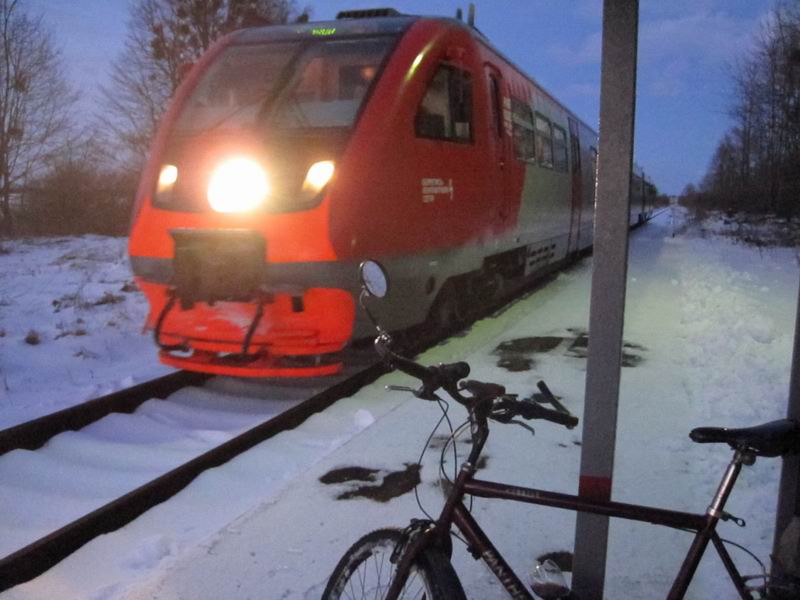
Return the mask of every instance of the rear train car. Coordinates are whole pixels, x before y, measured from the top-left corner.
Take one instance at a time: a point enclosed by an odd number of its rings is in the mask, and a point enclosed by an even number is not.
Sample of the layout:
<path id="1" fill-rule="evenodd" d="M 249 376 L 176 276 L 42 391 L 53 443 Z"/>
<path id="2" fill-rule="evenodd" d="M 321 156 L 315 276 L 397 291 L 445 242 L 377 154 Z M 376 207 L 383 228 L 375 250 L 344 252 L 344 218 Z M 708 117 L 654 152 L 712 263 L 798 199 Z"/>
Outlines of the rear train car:
<path id="1" fill-rule="evenodd" d="M 337 355 L 351 340 L 373 332 L 357 310 L 357 264 L 366 257 L 380 260 L 391 274 L 393 293 L 379 307 L 381 322 L 397 330 L 432 319 L 444 324 L 461 316 L 470 303 L 493 298 L 519 283 L 551 269 L 591 245 L 598 135 L 497 51 L 476 29 L 455 19 L 407 16 L 388 11 L 346 11 L 335 21 L 248 29 L 233 33 L 216 44 L 193 69 L 177 93 L 161 125 L 140 183 L 128 249 L 134 273 L 151 306 L 147 323 L 161 348 L 161 360 L 176 367 L 241 376 L 301 376 L 330 374 L 340 369 Z"/>

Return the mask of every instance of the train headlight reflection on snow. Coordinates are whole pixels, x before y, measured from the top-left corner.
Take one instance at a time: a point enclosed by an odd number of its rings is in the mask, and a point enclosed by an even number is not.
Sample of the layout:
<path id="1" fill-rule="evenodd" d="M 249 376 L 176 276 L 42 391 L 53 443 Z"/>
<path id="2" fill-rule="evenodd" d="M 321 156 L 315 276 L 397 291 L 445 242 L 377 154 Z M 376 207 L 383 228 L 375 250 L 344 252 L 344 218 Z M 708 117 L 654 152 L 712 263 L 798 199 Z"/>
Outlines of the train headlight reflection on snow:
<path id="1" fill-rule="evenodd" d="M 211 175 L 207 193 L 209 203 L 212 209 L 218 212 L 227 213 L 247 212 L 256 209 L 263 203 L 270 191 L 270 187 L 265 170 L 254 160 L 246 157 L 236 157 L 228 160 L 219 165 Z"/>
<path id="2" fill-rule="evenodd" d="M 315 194 L 322 190 L 329 182 L 333 176 L 335 171 L 335 162 L 328 160 L 314 163 L 308 170 L 303 185 L 303 192 Z"/>

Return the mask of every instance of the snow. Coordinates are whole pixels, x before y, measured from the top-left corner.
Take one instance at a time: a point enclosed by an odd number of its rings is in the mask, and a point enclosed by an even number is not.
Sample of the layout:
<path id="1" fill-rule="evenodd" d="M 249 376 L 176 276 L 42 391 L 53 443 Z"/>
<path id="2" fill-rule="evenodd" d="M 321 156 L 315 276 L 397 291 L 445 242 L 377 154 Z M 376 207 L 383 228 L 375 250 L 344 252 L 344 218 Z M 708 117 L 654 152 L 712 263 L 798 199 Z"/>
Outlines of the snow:
<path id="1" fill-rule="evenodd" d="M 1 596 L 5 600 L 57 598 L 98 600 L 257 598 L 316 599 L 343 550 L 365 532 L 421 516 L 412 492 L 382 502 L 352 492 L 372 493 L 416 461 L 431 429 L 441 416 L 435 405 L 384 389 L 385 384 L 408 384 L 410 378 L 393 373 L 221 467 L 202 474 L 174 499 L 157 506 L 128 526 L 91 542 L 34 581 L 15 587 Z M 696 425 L 746 426 L 781 417 L 785 412 L 799 274 L 795 249 L 781 247 L 753 248 L 666 214 L 632 234 L 625 331 L 627 365 L 623 367 L 613 498 L 685 511 L 704 512 L 731 454 L 723 447 L 692 444 L 686 435 Z M 476 324 L 467 334 L 425 352 L 421 362 L 467 360 L 474 368 L 471 377 L 501 383 L 523 394 L 532 392 L 539 377 L 546 380 L 555 394 L 579 417 L 583 410 L 585 351 L 573 342 L 587 328 L 591 260 L 586 260 L 503 312 Z M 0 256 L 3 276 L 7 267 L 28 260 L 26 270 L 53 271 L 63 288 L 26 277 L 21 267 L 13 279 L 3 279 L 2 297 L 9 297 L 9 280 L 19 290 L 29 285 L 27 322 L 4 312 L 0 326 L 7 330 L 0 366 L 14 393 L 13 411 L 3 402 L 3 419 L 24 418 L 61 401 L 54 389 L 68 371 L 81 385 L 67 386 L 72 398 L 79 398 L 86 375 L 76 364 L 50 354 L 70 354 L 72 337 L 53 339 L 56 317 L 41 322 L 32 306 L 41 308 L 88 276 L 85 273 L 72 278 L 54 268 L 52 261 L 74 250 L 22 245 L 27 254 Z M 106 444 L 154 444 L 156 454 L 166 435 L 161 427 L 174 425 L 181 435 L 176 448 L 219 440 L 222 429 L 235 430 L 277 401 L 271 386 L 223 379 L 213 380 L 202 390 L 183 390 L 167 401 L 160 425 L 147 428 L 148 437 L 116 440 L 123 430 L 110 418 L 95 424 Z M 519 427 L 493 425 L 481 478 L 575 493 L 579 470 L 581 427 L 572 431 L 547 423 L 534 423 L 535 436 Z M 690 534 L 636 523 L 612 520 L 606 593 L 609 598 L 663 598 L 688 546 Z M 545 552 L 572 549 L 575 514 L 547 508 L 475 499 L 472 512 L 515 569 L 524 579 L 535 558 Z M 743 471 L 727 510 L 747 519 L 745 530 L 730 524 L 721 525 L 722 535 L 744 544 L 765 560 L 770 552 L 780 460 L 762 459 Z M 92 331 L 90 343 L 111 346 L 118 366 L 106 368 L 105 357 L 93 359 L 91 385 L 115 387 L 126 377 L 139 381 L 152 368 L 143 357 L 148 340 L 139 347 L 134 327 L 125 336 L 115 329 L 92 328 L 106 317 L 96 316 L 121 304 L 95 307 L 79 313 Z M 471 599 L 505 598 L 498 584 L 482 564 L 474 562 L 457 541 L 453 560 Z M 736 598 L 714 553 L 706 554 L 688 598 Z M 442 504 L 437 468 L 444 432 L 441 428 L 425 455 L 419 491 L 424 506 L 434 515 Z M 118 448 L 120 480 L 158 461 L 152 454 Z M 87 255 L 102 251 L 113 256 L 121 241 L 83 238 L 58 242 L 62 247 L 73 243 Z M 92 457 L 110 453 L 103 445 L 84 439 L 75 462 L 92 464 Z M 349 466 L 375 470 L 370 477 L 353 480 L 324 476 Z M 57 374 L 19 372 L 5 366 L 13 356 L 20 371 L 27 358 L 32 369 L 44 369 L 50 359 Z M 45 342 L 37 347 L 19 340 L 34 326 L 44 334 Z M 751 558 L 733 549 L 734 560 L 748 574 L 758 572 Z M 303 386 L 286 386 L 281 397 L 303 396 Z M 452 405 L 450 415 L 457 424 L 464 419 L 464 410 Z M 24 396 L 16 392 L 27 381 L 39 386 Z M 60 514 L 60 503 L 50 503 L 48 518 Z M 144 308 L 133 295 L 123 306 Z M 81 483 L 94 491 L 101 482 L 88 479 Z M 14 525 L 5 521 L 0 527 L 10 534 Z M 457 444 L 463 459 L 468 444 Z M 121 263 L 115 276 L 125 281 Z M 0 471 L 11 457 L 0 458 Z"/>
<path id="2" fill-rule="evenodd" d="M 128 264 L 126 249 L 127 239 L 95 236 L 48 238 L 4 242 L 0 258 L 0 429 L 5 428 L 169 372 L 158 363 L 151 336 L 141 331 L 148 310 L 144 297 L 136 291 Z M 38 343 L 33 345 L 24 341 L 32 331 Z"/>

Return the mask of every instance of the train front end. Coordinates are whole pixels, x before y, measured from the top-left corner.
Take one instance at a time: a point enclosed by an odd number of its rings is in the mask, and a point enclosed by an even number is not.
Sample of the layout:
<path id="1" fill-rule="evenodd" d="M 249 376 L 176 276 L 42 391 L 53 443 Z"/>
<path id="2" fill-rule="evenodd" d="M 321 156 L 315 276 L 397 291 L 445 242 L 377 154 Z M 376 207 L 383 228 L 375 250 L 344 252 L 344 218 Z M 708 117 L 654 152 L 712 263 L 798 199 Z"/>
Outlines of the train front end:
<path id="1" fill-rule="evenodd" d="M 136 281 L 151 303 L 147 324 L 160 348 L 161 362 L 180 368 L 227 375 L 256 377 L 329 375 L 341 369 L 337 356 L 353 335 L 355 272 L 338 260 L 329 229 L 331 192 L 357 174 L 348 174 L 348 145 L 364 106 L 395 43 L 410 22 L 401 18 L 376 21 L 321 23 L 251 29 L 234 33 L 209 51 L 187 77 L 163 120 L 140 183 L 128 249 Z"/>

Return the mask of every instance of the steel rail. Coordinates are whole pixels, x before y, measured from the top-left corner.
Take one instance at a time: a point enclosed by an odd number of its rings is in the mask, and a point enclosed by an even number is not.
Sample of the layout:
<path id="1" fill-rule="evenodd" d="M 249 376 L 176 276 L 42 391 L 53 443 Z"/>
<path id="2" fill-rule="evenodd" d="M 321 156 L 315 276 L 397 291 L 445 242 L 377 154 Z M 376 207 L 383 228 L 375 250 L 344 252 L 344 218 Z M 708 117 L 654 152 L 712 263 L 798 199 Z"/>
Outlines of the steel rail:
<path id="1" fill-rule="evenodd" d="M 211 377 L 207 374 L 185 371 L 178 371 L 173 373 L 126 388 L 109 394 L 0 431 L 0 455 L 18 449 L 33 450 L 38 449 L 53 437 L 63 432 L 78 430 L 112 413 L 131 413 L 148 399 L 163 399 L 182 388 L 203 383 Z"/>
<path id="2" fill-rule="evenodd" d="M 37 577 L 96 537 L 123 527 L 154 506 L 170 498 L 186 487 L 202 472 L 221 465 L 258 444 L 282 432 L 298 426 L 310 416 L 325 409 L 341 398 L 349 396 L 389 370 L 377 362 L 286 411 L 254 427 L 240 435 L 145 484 L 0 560 L 0 592 Z"/>

